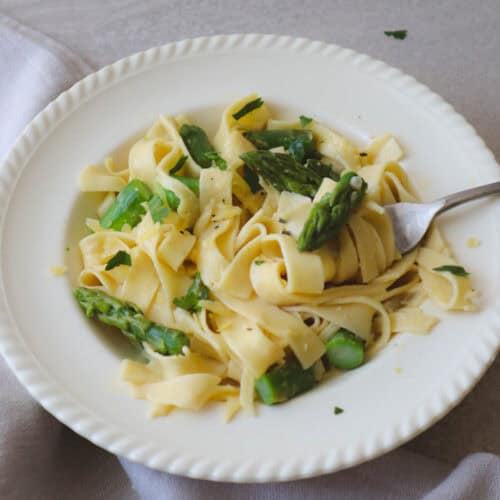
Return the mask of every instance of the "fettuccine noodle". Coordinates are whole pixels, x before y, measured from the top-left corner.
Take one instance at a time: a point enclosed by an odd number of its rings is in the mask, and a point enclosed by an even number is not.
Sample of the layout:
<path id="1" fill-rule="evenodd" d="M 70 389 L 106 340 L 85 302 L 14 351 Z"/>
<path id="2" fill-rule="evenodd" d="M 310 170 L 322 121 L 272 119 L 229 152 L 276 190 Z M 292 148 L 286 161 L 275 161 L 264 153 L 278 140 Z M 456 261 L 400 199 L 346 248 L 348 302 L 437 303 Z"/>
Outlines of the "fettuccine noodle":
<path id="1" fill-rule="evenodd" d="M 131 386 L 133 395 L 151 403 L 151 416 L 167 415 L 174 407 L 197 411 L 212 401 L 225 403 L 224 418 L 230 419 L 241 409 L 254 412 L 255 380 L 291 355 L 306 369 L 312 367 L 318 379 L 328 367 L 324 360 L 326 341 L 341 327 L 363 340 L 368 358 L 384 347 L 397 332 L 428 333 L 439 320 L 423 311 L 421 304 L 428 298 L 444 310 L 473 310 L 474 293 L 469 277 L 434 270 L 439 267 L 458 265 L 436 228 L 432 229 L 420 247 L 403 257 L 397 251 L 391 222 L 383 205 L 417 200 L 407 175 L 399 163 L 404 154 L 396 139 L 388 134 L 377 138 L 362 150 L 345 137 L 314 120 L 286 122 L 273 119 L 265 103 L 236 119 L 235 114 L 258 97 L 252 94 L 228 106 L 212 143 L 228 167 L 222 170 L 214 163 L 205 169 L 196 162 L 178 130 L 188 122 L 187 118 L 162 116 L 130 150 L 128 165 L 115 166 L 112 160 L 85 168 L 79 179 L 82 191 L 103 192 L 102 204 L 86 225 L 93 231 L 79 242 L 83 265 L 78 284 L 137 305 L 148 320 L 187 333 L 191 345 L 178 355 L 164 356 L 143 345 L 149 362 L 122 361 L 121 377 Z M 352 212 L 336 237 L 314 251 L 298 251 L 296 242 L 315 203 L 336 187 L 337 181 L 325 176 L 313 199 L 297 192 L 279 191 L 260 178 L 260 188 L 253 191 L 245 176 L 245 167 L 240 155 L 256 149 L 243 133 L 260 130 L 311 130 L 317 153 L 338 172 L 355 171 L 368 185 L 362 205 Z M 155 221 L 147 208 L 136 227 L 125 225 L 119 230 L 101 227 L 99 220 L 131 180 L 138 179 L 151 188 L 156 184 L 175 194 L 179 204 L 160 221 Z M 188 292 L 197 271 L 210 296 L 200 300 L 199 310 L 193 312 L 175 305 L 174 301 Z M 120 251 L 129 255 L 132 263 L 107 269 L 108 261 Z M 186 185 L 180 177 L 199 179 L 199 194 Z M 183 165 L 173 176 L 169 173 L 185 157 Z"/>

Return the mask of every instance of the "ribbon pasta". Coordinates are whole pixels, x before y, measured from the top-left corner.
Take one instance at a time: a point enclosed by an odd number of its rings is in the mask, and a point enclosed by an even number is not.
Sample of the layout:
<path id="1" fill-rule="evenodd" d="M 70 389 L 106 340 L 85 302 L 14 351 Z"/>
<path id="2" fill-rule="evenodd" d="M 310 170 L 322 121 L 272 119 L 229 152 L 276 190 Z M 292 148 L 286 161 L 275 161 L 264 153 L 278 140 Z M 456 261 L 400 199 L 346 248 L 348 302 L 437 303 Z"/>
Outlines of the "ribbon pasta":
<path id="1" fill-rule="evenodd" d="M 457 264 L 437 229 L 432 230 L 420 248 L 402 257 L 397 251 L 391 222 L 385 211 L 385 204 L 417 200 L 407 174 L 398 162 L 404 154 L 397 140 L 389 135 L 379 136 L 362 153 L 348 138 L 313 120 L 303 126 L 298 122 L 273 120 L 269 109 L 264 103 L 237 119 L 237 111 L 252 104 L 258 96 L 252 94 L 230 105 L 224 112 L 212 144 L 227 163 L 227 169 L 201 168 L 192 158 L 178 131 L 187 118 L 162 116 L 129 151 L 128 165 L 117 169 L 109 158 L 102 166 L 91 165 L 80 174 L 81 191 L 103 192 L 103 200 L 97 215 L 102 216 L 129 181 L 137 178 L 151 188 L 156 184 L 176 195 L 179 204 L 157 223 L 147 209 L 139 224 L 132 228 L 125 225 L 120 231 L 102 228 L 94 218 L 86 223 L 94 231 L 79 242 L 82 260 L 79 284 L 136 304 L 149 320 L 186 332 L 190 338 L 190 348 L 175 356 L 161 356 L 145 346 L 148 364 L 125 359 L 122 364 L 122 379 L 129 384 L 135 397 L 151 402 L 151 416 L 167 415 L 174 407 L 197 411 L 212 401 L 225 403 L 225 419 L 230 420 L 241 408 L 253 412 L 255 380 L 273 366 L 281 363 L 291 351 L 305 370 L 311 366 L 320 375 L 325 369 L 322 362 L 326 339 L 339 328 L 345 328 L 364 340 L 369 355 L 375 354 L 398 332 L 428 333 L 439 320 L 420 309 L 426 297 L 445 310 L 473 310 L 475 293 L 468 277 L 435 270 L 440 266 Z M 368 185 L 366 198 L 340 231 L 338 237 L 313 252 L 299 252 L 295 243 L 314 204 L 335 188 L 335 180 L 324 178 L 314 199 L 293 192 L 279 192 L 260 180 L 262 190 L 253 193 L 244 177 L 241 154 L 256 149 L 243 135 L 250 130 L 302 128 L 311 129 L 317 153 L 338 170 L 356 170 Z M 186 294 L 196 271 L 211 292 L 198 311 L 188 311 L 177 306 L 173 300 Z M 183 156 L 187 159 L 178 174 L 199 179 L 198 195 L 170 172 Z M 130 254 L 132 264 L 107 269 L 110 258 L 120 251 Z"/>

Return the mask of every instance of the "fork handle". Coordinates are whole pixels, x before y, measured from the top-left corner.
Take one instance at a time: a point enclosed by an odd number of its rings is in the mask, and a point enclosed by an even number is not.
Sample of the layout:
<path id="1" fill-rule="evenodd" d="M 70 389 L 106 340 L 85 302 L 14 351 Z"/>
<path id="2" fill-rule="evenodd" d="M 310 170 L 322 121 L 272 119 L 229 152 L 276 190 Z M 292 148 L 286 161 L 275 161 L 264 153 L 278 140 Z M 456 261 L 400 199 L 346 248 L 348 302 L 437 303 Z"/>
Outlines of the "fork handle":
<path id="1" fill-rule="evenodd" d="M 500 181 L 491 183 L 462 191 L 441 198 L 435 202 L 438 204 L 443 203 L 437 213 L 441 213 L 447 210 L 463 203 L 487 196 L 500 193 Z"/>

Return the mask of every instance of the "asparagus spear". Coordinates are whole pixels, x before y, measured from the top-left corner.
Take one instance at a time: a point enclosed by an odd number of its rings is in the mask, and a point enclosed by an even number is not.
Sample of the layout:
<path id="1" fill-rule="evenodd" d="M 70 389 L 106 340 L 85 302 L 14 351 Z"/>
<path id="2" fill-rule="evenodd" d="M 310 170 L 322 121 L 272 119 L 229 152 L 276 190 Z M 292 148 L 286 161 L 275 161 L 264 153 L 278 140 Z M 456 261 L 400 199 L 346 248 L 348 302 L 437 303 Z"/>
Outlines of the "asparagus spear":
<path id="1" fill-rule="evenodd" d="M 308 196 L 313 197 L 322 182 L 322 176 L 313 169 L 307 168 L 289 155 L 281 153 L 273 153 L 269 151 L 258 150 L 244 153 L 240 157 L 247 166 L 256 171 L 262 178 L 273 186 L 279 191 L 288 191 L 297 193 Z"/>
<path id="2" fill-rule="evenodd" d="M 269 405 L 283 402 L 310 389 L 316 385 L 317 381 L 311 368 L 304 370 L 296 359 L 293 358 L 286 361 L 283 365 L 274 367 L 270 369 L 256 380 L 255 385 L 256 392 L 263 403 Z"/>
<path id="3" fill-rule="evenodd" d="M 140 309 L 133 304 L 123 302 L 101 291 L 80 287 L 74 290 L 74 296 L 89 318 L 95 317 L 102 322 L 120 329 L 131 340 L 148 343 L 154 351 L 164 355 L 173 355 L 182 353 L 182 347 L 190 345 L 188 336 L 182 331 L 165 327 L 146 319 Z"/>
<path id="4" fill-rule="evenodd" d="M 346 224 L 352 210 L 360 204 L 366 191 L 367 185 L 365 181 L 353 171 L 343 174 L 338 183 L 333 191 L 324 195 L 319 202 L 314 204 L 301 232 L 297 241 L 297 248 L 301 251 L 314 250 L 319 248 L 330 239 L 335 238 L 343 225 Z"/>
<path id="5" fill-rule="evenodd" d="M 323 178 L 326 177 L 330 178 L 336 181 L 340 180 L 340 174 L 333 169 L 332 165 L 323 162 L 317 159 L 310 158 L 306 161 L 304 166 L 309 169 L 314 171 Z"/>
<path id="6" fill-rule="evenodd" d="M 364 360 L 364 341 L 353 333 L 346 329 L 341 328 L 330 338 L 326 344 L 326 355 L 331 366 L 346 370 L 356 368 L 363 364 Z"/>
<path id="7" fill-rule="evenodd" d="M 310 130 L 292 129 L 286 130 L 273 129 L 269 130 L 248 131 L 243 134 L 245 138 L 251 142 L 258 150 L 267 150 L 278 147 L 290 148 L 296 141 L 300 141 L 304 146 L 306 152 L 310 154 L 314 152 L 313 135 Z"/>
<path id="8" fill-rule="evenodd" d="M 313 157 L 316 153 L 314 148 L 313 139 L 313 133 L 309 130 L 301 130 L 293 129 L 287 130 L 271 129 L 273 130 L 249 131 L 243 135 L 258 149 L 266 150 L 281 146 L 285 148 L 291 156 L 293 156 L 297 161 L 302 162 L 307 158 Z"/>
<path id="9" fill-rule="evenodd" d="M 138 179 L 134 179 L 122 190 L 100 220 L 101 227 L 108 229 L 113 229 L 118 231 L 122 229 L 123 225 L 128 224 L 132 227 L 138 224 L 145 213 L 142 203 L 147 201 L 152 197 L 152 193 L 146 184 Z"/>
<path id="10" fill-rule="evenodd" d="M 196 163 L 203 168 L 208 168 L 212 166 L 213 161 L 219 169 L 224 170 L 228 167 L 226 161 L 219 155 L 211 144 L 204 130 L 196 125 L 185 124 L 180 127 L 179 132 L 190 154 Z"/>

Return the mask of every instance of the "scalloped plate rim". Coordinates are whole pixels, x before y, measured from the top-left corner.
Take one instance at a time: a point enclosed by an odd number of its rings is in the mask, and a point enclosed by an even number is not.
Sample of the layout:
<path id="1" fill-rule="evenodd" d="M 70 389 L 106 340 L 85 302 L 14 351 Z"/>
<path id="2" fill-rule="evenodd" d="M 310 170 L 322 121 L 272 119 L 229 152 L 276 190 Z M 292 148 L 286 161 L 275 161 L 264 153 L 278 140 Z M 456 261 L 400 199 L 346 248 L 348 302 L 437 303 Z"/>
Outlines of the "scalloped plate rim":
<path id="1" fill-rule="evenodd" d="M 37 362 L 20 335 L 7 303 L 2 270 L 0 266 L 0 351 L 10 368 L 32 396 L 51 414 L 78 434 L 104 449 L 155 469 L 198 479 L 237 482 L 258 482 L 281 481 L 312 477 L 344 469 L 375 458 L 394 449 L 431 426 L 457 405 L 471 390 L 494 360 L 500 345 L 499 323 L 499 299 L 495 304 L 496 320 L 482 340 L 483 353 L 476 351 L 474 371 L 468 373 L 466 382 L 456 379 L 448 384 L 456 391 L 450 399 L 443 390 L 433 408 L 429 409 L 421 422 L 412 421 L 409 429 L 393 431 L 389 439 L 384 434 L 379 436 L 379 442 L 370 450 L 358 450 L 353 456 L 330 459 L 323 454 L 309 457 L 313 464 L 311 468 L 304 459 L 298 466 L 293 459 L 285 464 L 272 463 L 263 468 L 254 462 L 233 465 L 208 463 L 204 457 L 184 457 L 193 463 L 187 464 L 171 455 L 158 461 L 158 453 L 139 443 L 128 443 L 128 438 L 114 425 L 106 422 L 58 385 Z M 173 42 L 135 53 L 86 76 L 58 96 L 33 118 L 20 135 L 0 167 L 0 248 L 2 248 L 6 212 L 20 176 L 37 148 L 64 118 L 77 110 L 80 105 L 110 86 L 156 65 L 196 54 L 203 50 L 215 52 L 222 49 L 269 48 L 273 47 L 298 52 L 322 53 L 326 57 L 341 57 L 359 67 L 371 65 L 367 70 L 372 76 L 392 80 L 392 85 L 407 92 L 411 89 L 420 98 L 427 98 L 429 106 L 460 127 L 460 131 L 470 142 L 471 152 L 477 155 L 498 177 L 498 168 L 493 155 L 472 126 L 441 97 L 411 76 L 379 60 L 333 44 L 301 37 L 249 33 L 206 36 Z"/>

